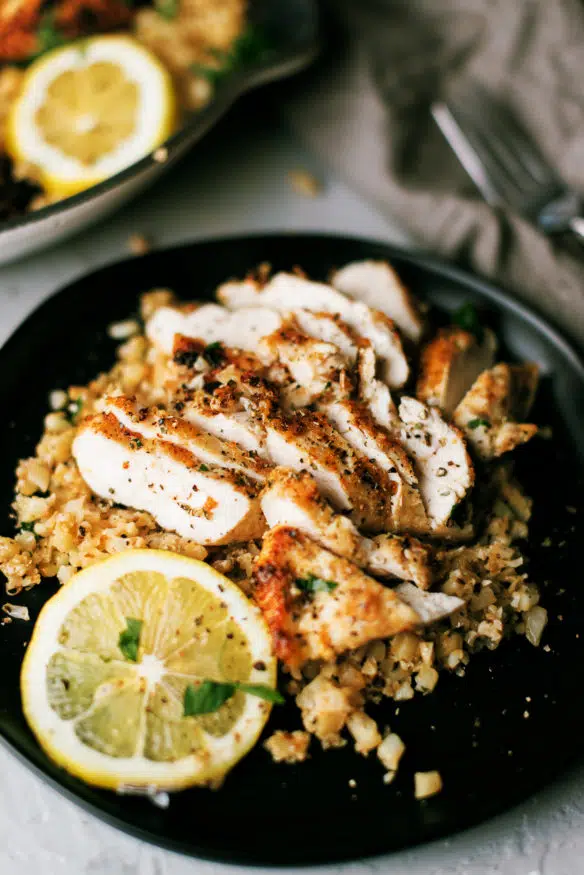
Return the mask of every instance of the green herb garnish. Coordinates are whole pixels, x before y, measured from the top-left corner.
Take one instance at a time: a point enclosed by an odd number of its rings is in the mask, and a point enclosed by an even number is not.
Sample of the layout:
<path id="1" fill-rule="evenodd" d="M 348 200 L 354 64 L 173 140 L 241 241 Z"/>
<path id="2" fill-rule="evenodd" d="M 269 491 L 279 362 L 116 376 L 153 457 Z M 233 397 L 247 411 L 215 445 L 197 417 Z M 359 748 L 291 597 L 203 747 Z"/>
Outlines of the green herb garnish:
<path id="1" fill-rule="evenodd" d="M 259 685 L 231 682 L 222 683 L 209 680 L 205 680 L 197 687 L 189 683 L 185 689 L 183 704 L 183 717 L 196 716 L 215 712 L 238 691 L 253 695 L 275 704 L 280 704 L 284 702 L 284 698 L 277 690 L 265 685 Z"/>
<path id="2" fill-rule="evenodd" d="M 36 540 L 40 540 L 40 536 L 35 532 L 34 527 L 37 521 L 33 520 L 34 521 L 25 521 L 20 524 L 19 528 L 21 532 L 29 532 L 33 534 Z"/>
<path id="3" fill-rule="evenodd" d="M 221 342 L 217 341 L 207 345 L 203 351 L 202 355 L 207 363 L 213 366 L 217 366 L 223 363 L 225 356 Z"/>
<path id="4" fill-rule="evenodd" d="M 312 594 L 320 592 L 330 592 L 338 587 L 338 583 L 324 579 L 310 573 L 306 578 L 297 578 L 294 585 L 304 592 Z"/>
<path id="5" fill-rule="evenodd" d="M 120 633 L 118 644 L 123 655 L 129 660 L 136 662 L 137 660 L 142 625 L 142 621 L 134 618 L 126 618 L 126 629 Z"/>
<path id="6" fill-rule="evenodd" d="M 216 49 L 211 49 L 210 53 L 218 63 L 218 66 L 193 63 L 190 68 L 194 75 L 200 76 L 215 85 L 234 70 L 258 64 L 265 60 L 272 50 L 272 45 L 264 32 L 256 26 L 248 25 L 242 33 L 234 42 L 230 50 L 226 52 Z"/>
<path id="7" fill-rule="evenodd" d="M 67 40 L 63 33 L 56 27 L 53 13 L 47 12 L 41 19 L 38 26 L 36 34 L 38 43 L 38 46 L 35 58 L 47 52 L 66 44 Z"/>
<path id="8" fill-rule="evenodd" d="M 80 398 L 68 401 L 64 409 L 65 416 L 69 423 L 74 424 L 83 406 L 83 400 Z"/>
<path id="9" fill-rule="evenodd" d="M 208 466 L 204 463 L 199 466 L 199 470 L 202 472 L 207 472 L 210 470 Z"/>
<path id="10" fill-rule="evenodd" d="M 468 427 L 473 430 L 483 426 L 486 428 L 490 428 L 491 424 L 487 419 L 480 418 L 476 418 L 467 422 Z"/>
<path id="11" fill-rule="evenodd" d="M 474 335 L 478 342 L 482 343 L 484 336 L 484 328 L 481 322 L 476 308 L 471 301 L 467 301 L 453 314 L 453 322 L 466 331 Z"/>
<path id="12" fill-rule="evenodd" d="M 132 437 L 130 440 L 130 444 L 133 450 L 134 449 L 140 449 L 143 445 L 143 443 L 141 439 L 137 437 Z"/>
<path id="13" fill-rule="evenodd" d="M 172 20 L 177 17 L 180 7 L 180 0 L 156 0 L 155 6 L 156 10 L 160 16 L 167 20 Z"/>

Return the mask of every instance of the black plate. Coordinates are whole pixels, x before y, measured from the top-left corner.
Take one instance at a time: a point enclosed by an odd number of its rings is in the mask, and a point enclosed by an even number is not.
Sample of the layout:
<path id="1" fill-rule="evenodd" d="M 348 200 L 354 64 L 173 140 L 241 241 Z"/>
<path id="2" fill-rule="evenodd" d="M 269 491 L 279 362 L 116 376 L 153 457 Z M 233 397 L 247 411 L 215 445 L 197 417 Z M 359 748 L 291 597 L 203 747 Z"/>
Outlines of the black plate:
<path id="1" fill-rule="evenodd" d="M 529 551 L 531 577 L 540 584 L 551 619 L 541 648 L 535 649 L 521 637 L 508 641 L 495 652 L 481 652 L 471 662 L 465 678 L 443 676 L 434 694 L 401 705 L 398 716 L 391 702 L 379 707 L 375 715 L 406 739 L 407 750 L 395 784 L 385 787 L 377 758 L 363 759 L 347 748 L 324 753 L 314 744 L 311 761 L 294 767 L 274 765 L 260 745 L 231 773 L 221 791 L 191 790 L 172 797 L 168 811 L 160 810 L 144 799 L 121 797 L 87 787 L 50 763 L 38 748 L 21 714 L 17 675 L 31 625 L 17 622 L 0 628 L 0 662 L 3 680 L 0 696 L 0 733 L 12 748 L 51 783 L 111 823 L 158 844 L 198 856 L 250 864 L 302 864 L 354 858 L 393 850 L 447 835 L 503 811 L 549 781 L 580 751 L 584 728 L 584 713 L 579 703 L 584 685 L 584 603 L 580 551 L 584 528 L 579 506 L 582 486 L 584 418 L 584 368 L 574 351 L 540 318 L 486 283 L 426 258 L 380 244 L 338 237 L 292 235 L 244 238 L 199 243 L 119 263 L 77 281 L 43 304 L 18 330 L 0 353 L 0 409 L 5 411 L 0 470 L 1 532 L 11 531 L 9 508 L 17 459 L 31 452 L 39 435 L 50 389 L 86 381 L 113 361 L 114 347 L 105 326 L 135 311 L 139 292 L 166 284 L 186 298 L 209 296 L 218 282 L 268 259 L 278 269 L 300 265 L 315 277 L 324 278 L 331 267 L 360 258 L 389 258 L 412 289 L 440 310 L 447 310 L 470 298 L 481 307 L 502 340 L 505 356 L 537 360 L 544 373 L 535 413 L 538 422 L 553 426 L 554 441 L 538 439 L 517 455 L 520 475 L 536 502 Z M 441 795 L 419 804 L 412 798 L 413 771 L 440 769 L 445 786 Z M 290 706 L 275 710 L 268 729 L 299 726 L 297 709 Z M 47 582 L 24 597 L 33 617 L 54 588 Z"/>

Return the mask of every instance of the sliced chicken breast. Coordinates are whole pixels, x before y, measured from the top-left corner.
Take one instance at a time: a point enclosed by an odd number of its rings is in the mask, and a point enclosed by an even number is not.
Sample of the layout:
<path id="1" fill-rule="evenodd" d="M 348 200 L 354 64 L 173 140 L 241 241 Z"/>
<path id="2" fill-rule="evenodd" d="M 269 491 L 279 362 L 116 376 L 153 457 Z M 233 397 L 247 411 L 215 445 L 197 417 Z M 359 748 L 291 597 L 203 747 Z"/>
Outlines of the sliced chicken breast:
<path id="1" fill-rule="evenodd" d="M 240 472 L 206 464 L 186 449 L 163 440 L 151 440 L 124 428 L 113 414 L 100 414 L 84 420 L 73 443 L 73 454 L 83 478 L 93 492 L 106 499 L 150 513 L 161 527 L 202 544 L 223 544 L 260 537 L 266 527 L 258 497 L 259 485 Z"/>
<path id="2" fill-rule="evenodd" d="M 329 660 L 349 649 L 356 648 L 372 640 L 385 637 L 413 628 L 420 623 L 420 616 L 392 591 L 364 573 L 357 565 L 323 548 L 297 529 L 281 526 L 268 532 L 254 566 L 254 598 L 264 614 L 272 635 L 276 654 L 291 670 L 296 670 L 309 660 Z"/>
<path id="3" fill-rule="evenodd" d="M 294 315 L 302 332 L 312 337 L 335 345 L 348 364 L 353 365 L 356 360 L 359 348 L 359 339 L 355 332 L 338 316 L 332 313 L 324 312 L 315 312 L 305 309 L 294 309 Z"/>
<path id="4" fill-rule="evenodd" d="M 497 345 L 495 336 L 489 328 L 484 328 L 481 342 L 472 334 L 454 325 L 439 332 L 437 336 L 426 345 L 421 353 L 420 370 L 416 390 L 418 399 L 429 405 L 438 407 L 449 418 L 458 404 L 482 371 L 492 366 Z"/>
<path id="5" fill-rule="evenodd" d="M 278 405 L 278 392 L 262 375 L 263 369 L 243 369 L 233 362 L 225 367 L 216 369 L 206 374 L 202 379 L 196 378 L 187 386 L 181 406 L 181 415 L 200 429 L 226 441 L 232 441 L 244 449 L 266 459 L 264 416 Z"/>
<path id="6" fill-rule="evenodd" d="M 405 582 L 394 587 L 394 592 L 419 615 L 423 625 L 430 625 L 451 615 L 464 606 L 465 602 L 461 598 L 445 594 L 441 592 L 423 592 L 411 583 Z"/>
<path id="7" fill-rule="evenodd" d="M 343 438 L 360 454 L 382 469 L 393 484 L 391 529 L 396 531 L 425 532 L 428 528 L 428 521 L 418 486 L 417 479 L 410 461 L 402 446 L 390 439 L 389 434 L 376 424 L 366 405 L 359 401 L 345 399 L 321 405 L 321 409 Z"/>
<path id="8" fill-rule="evenodd" d="M 413 538 L 384 534 L 369 539 L 362 536 L 349 518 L 335 512 L 319 492 L 316 480 L 307 472 L 296 472 L 283 468 L 276 468 L 270 475 L 268 483 L 261 496 L 261 506 L 269 528 L 284 525 L 298 529 L 326 548 L 381 577 L 397 578 L 415 582 L 417 586 L 427 590 L 431 582 L 431 549 Z"/>
<path id="9" fill-rule="evenodd" d="M 346 295 L 384 313 L 393 320 L 404 336 L 414 342 L 418 342 L 422 333 L 423 323 L 418 306 L 413 297 L 403 284 L 394 269 L 385 261 L 366 260 L 349 264 L 334 273 L 331 283 L 335 288 Z"/>
<path id="10" fill-rule="evenodd" d="M 232 441 L 221 440 L 211 434 L 202 431 L 190 422 L 183 419 L 167 415 L 158 408 L 143 408 L 126 395 L 108 398 L 104 412 L 113 414 L 121 425 L 131 431 L 149 440 L 162 440 L 182 447 L 196 456 L 201 462 L 242 472 L 252 479 L 263 483 L 271 467 L 254 453 L 244 450 Z"/>
<path id="11" fill-rule="evenodd" d="M 538 383 L 538 369 L 535 364 L 513 365 L 500 363 L 480 375 L 455 410 L 454 421 L 463 431 L 474 450 L 481 457 L 487 459 L 497 457 L 530 440 L 539 431 L 535 424 L 522 422 L 531 409 Z"/>
<path id="12" fill-rule="evenodd" d="M 404 385 L 409 375 L 409 367 L 401 342 L 399 334 L 392 321 L 381 311 L 372 309 L 362 302 L 351 300 L 331 287 L 321 283 L 313 282 L 291 274 L 277 273 L 265 286 L 252 288 L 248 283 L 230 283 L 219 288 L 218 299 L 227 307 L 240 310 L 253 306 L 268 307 L 283 313 L 298 308 L 318 313 L 323 312 L 337 315 L 360 336 L 370 341 L 378 358 L 382 378 L 392 387 L 398 388 Z"/>
<path id="13" fill-rule="evenodd" d="M 172 355 L 176 335 L 199 339 L 208 344 L 219 342 L 233 348 L 255 352 L 261 338 L 274 332 L 282 325 L 283 318 L 276 310 L 260 307 L 244 308 L 235 313 L 215 304 L 210 303 L 197 306 L 189 305 L 185 308 L 165 307 L 158 309 L 146 324 L 146 334 L 158 349 L 168 355 Z"/>
<path id="14" fill-rule="evenodd" d="M 277 331 L 263 338 L 258 347 L 258 354 L 265 363 L 278 362 L 286 368 L 294 385 L 295 396 L 294 401 L 295 406 L 307 406 L 316 400 L 333 382 L 337 382 L 346 362 L 336 345 L 309 336 L 301 331 L 295 319 L 291 318 Z"/>
<path id="15" fill-rule="evenodd" d="M 462 432 L 457 428 L 445 422 L 437 410 L 422 403 L 416 399 L 403 396 L 399 406 L 400 427 L 393 436 L 399 441 L 413 459 L 418 477 L 420 490 L 432 528 L 437 530 L 448 522 L 456 505 L 464 498 L 474 483 L 474 471 Z"/>
<path id="16" fill-rule="evenodd" d="M 269 458 L 274 463 L 297 471 L 308 470 L 314 478 L 322 495 L 332 503 L 335 508 L 348 512 L 351 519 L 357 527 L 373 533 L 383 532 L 391 529 L 392 514 L 391 499 L 395 488 L 387 473 L 358 454 L 350 445 L 331 425 L 323 414 L 302 410 L 290 415 L 274 415 L 266 420 L 266 445 Z"/>

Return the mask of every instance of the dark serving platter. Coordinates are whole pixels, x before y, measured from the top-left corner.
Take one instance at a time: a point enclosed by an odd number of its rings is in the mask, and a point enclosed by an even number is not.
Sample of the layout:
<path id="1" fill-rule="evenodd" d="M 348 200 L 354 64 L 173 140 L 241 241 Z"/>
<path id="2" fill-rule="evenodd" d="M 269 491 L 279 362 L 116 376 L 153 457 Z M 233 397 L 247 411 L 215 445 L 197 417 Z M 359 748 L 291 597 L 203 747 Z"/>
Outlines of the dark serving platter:
<path id="1" fill-rule="evenodd" d="M 13 531 L 9 513 L 16 461 L 31 452 L 39 435 L 50 389 L 86 381 L 113 361 L 114 347 L 105 326 L 136 311 L 138 293 L 155 286 L 169 286 L 185 298 L 207 298 L 218 282 L 267 260 L 277 269 L 301 266 L 316 278 L 324 278 L 331 267 L 362 258 L 388 258 L 413 290 L 436 309 L 437 319 L 469 298 L 479 306 L 502 341 L 502 357 L 537 360 L 543 375 L 534 416 L 537 422 L 553 427 L 553 439 L 537 439 L 517 454 L 518 475 L 536 501 L 528 552 L 530 576 L 542 587 L 542 600 L 551 617 L 540 648 L 534 648 L 523 638 L 510 639 L 494 652 L 481 652 L 472 659 L 465 677 L 443 676 L 433 694 L 400 704 L 398 715 L 391 701 L 371 711 L 408 743 L 396 781 L 388 787 L 382 781 L 383 770 L 374 756 L 364 760 L 348 747 L 323 753 L 315 742 L 310 761 L 296 766 L 274 765 L 260 744 L 235 768 L 220 791 L 195 789 L 172 796 L 169 808 L 162 811 L 144 798 L 122 797 L 86 786 L 49 762 L 33 739 L 22 715 L 18 683 L 19 667 L 32 624 L 19 622 L 0 627 L 0 735 L 11 749 L 54 786 L 107 821 L 151 842 L 196 856 L 248 864 L 292 865 L 353 859 L 410 846 L 456 832 L 508 808 L 547 783 L 580 753 L 584 728 L 581 691 L 584 686 L 584 590 L 581 579 L 581 552 L 584 530 L 581 502 L 584 461 L 584 367 L 574 350 L 541 318 L 489 284 L 431 259 L 377 243 L 341 237 L 290 235 L 240 238 L 198 243 L 111 265 L 69 285 L 35 311 L 0 351 L 0 406 L 6 413 L 0 465 L 0 533 Z M 420 803 L 413 799 L 413 771 L 439 769 L 445 782 L 442 794 Z M 266 730 L 299 727 L 298 710 L 291 705 L 275 709 Z M 47 581 L 22 597 L 34 618 L 55 587 Z"/>

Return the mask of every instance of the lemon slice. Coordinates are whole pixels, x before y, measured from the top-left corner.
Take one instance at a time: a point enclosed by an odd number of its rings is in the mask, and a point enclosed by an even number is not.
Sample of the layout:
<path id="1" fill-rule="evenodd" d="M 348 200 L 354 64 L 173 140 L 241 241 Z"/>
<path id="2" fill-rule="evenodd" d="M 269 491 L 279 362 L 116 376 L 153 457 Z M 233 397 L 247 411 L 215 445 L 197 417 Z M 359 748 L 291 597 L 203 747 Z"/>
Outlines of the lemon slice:
<path id="1" fill-rule="evenodd" d="M 270 713 L 271 702 L 237 688 L 238 683 L 253 685 L 262 695 L 275 693 L 276 664 L 268 631 L 261 614 L 237 586 L 202 562 L 158 550 L 129 550 L 80 571 L 41 609 L 22 667 L 21 686 L 24 715 L 43 749 L 54 761 L 74 775 L 94 785 L 120 790 L 145 787 L 166 790 L 219 782 L 228 770 L 253 747 Z M 235 690 L 207 712 L 188 717 L 187 703 L 210 686 L 222 691 L 230 681 Z"/>
<path id="2" fill-rule="evenodd" d="M 63 197 L 74 194 L 120 171 L 155 149 L 173 132 L 177 118 L 177 102 L 170 74 L 150 52 L 128 36 L 102 36 L 84 40 L 48 53 L 31 65 L 25 75 L 20 95 L 14 104 L 7 121 L 6 148 L 14 159 L 35 167 L 39 180 L 49 194 Z"/>

